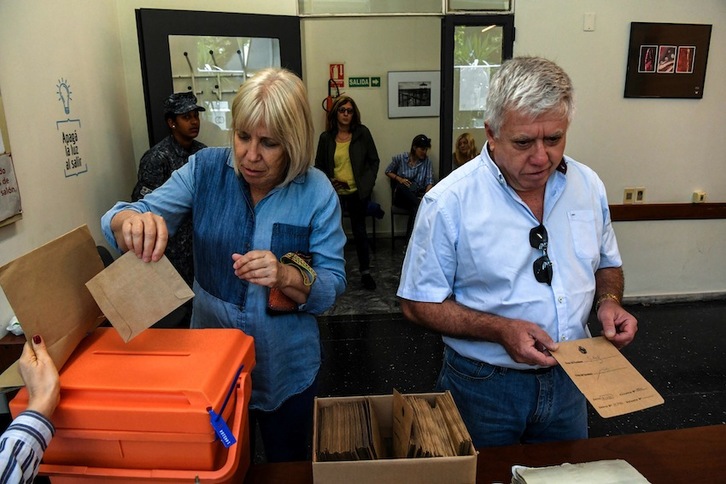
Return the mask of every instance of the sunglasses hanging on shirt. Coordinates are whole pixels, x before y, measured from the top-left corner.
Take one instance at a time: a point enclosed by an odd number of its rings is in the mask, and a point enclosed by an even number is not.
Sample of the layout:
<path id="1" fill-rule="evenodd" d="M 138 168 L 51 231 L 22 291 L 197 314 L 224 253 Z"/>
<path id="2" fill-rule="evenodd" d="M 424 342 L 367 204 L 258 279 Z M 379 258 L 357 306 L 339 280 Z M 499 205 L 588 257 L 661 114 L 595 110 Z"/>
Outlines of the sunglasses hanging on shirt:
<path id="1" fill-rule="evenodd" d="M 541 283 L 551 284 L 553 276 L 552 263 L 547 254 L 548 242 L 548 236 L 547 231 L 543 224 L 541 224 L 531 229 L 529 236 L 529 240 L 532 248 L 543 251 L 543 255 L 535 260 L 533 264 L 533 271 L 536 280 Z"/>

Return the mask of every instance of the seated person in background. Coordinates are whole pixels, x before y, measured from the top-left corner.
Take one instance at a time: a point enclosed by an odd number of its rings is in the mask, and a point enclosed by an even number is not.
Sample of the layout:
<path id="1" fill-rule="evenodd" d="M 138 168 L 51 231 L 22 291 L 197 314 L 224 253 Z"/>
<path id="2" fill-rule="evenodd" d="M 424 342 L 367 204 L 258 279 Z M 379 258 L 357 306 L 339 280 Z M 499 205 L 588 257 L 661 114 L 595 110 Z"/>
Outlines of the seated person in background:
<path id="1" fill-rule="evenodd" d="M 44 452 L 55 432 L 55 428 L 49 420 L 60 400 L 60 385 L 58 372 L 48 353 L 44 342 L 39 335 L 34 335 L 31 341 L 25 343 L 19 362 L 19 372 L 26 385 L 29 397 L 27 408 L 14 420 L 0 438 L 0 483 L 32 482 L 36 475 Z"/>
<path id="2" fill-rule="evenodd" d="M 453 152 L 452 159 L 453 163 L 452 170 L 462 165 L 468 161 L 474 158 L 479 154 L 474 137 L 470 133 L 466 132 L 458 136 L 455 146 L 455 151 Z"/>
<path id="3" fill-rule="evenodd" d="M 393 204 L 409 211 L 409 217 L 407 226 L 406 237 L 410 237 L 412 231 L 414 219 L 423 194 L 430 190 L 433 185 L 433 171 L 431 161 L 428 157 L 428 151 L 431 146 L 431 139 L 422 133 L 413 138 L 410 151 L 395 155 L 385 171 L 386 176 L 392 180 L 393 192 Z"/>

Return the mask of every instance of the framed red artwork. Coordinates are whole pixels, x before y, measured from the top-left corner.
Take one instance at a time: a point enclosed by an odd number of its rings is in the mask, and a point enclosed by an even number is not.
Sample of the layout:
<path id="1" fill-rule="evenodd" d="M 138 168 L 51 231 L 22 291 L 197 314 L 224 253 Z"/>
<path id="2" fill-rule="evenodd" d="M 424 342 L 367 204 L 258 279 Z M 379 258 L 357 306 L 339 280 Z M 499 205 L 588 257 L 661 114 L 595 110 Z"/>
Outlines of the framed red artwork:
<path id="1" fill-rule="evenodd" d="M 705 76 L 712 25 L 632 22 L 631 27 L 624 96 L 628 98 L 702 98 L 705 80 Z"/>

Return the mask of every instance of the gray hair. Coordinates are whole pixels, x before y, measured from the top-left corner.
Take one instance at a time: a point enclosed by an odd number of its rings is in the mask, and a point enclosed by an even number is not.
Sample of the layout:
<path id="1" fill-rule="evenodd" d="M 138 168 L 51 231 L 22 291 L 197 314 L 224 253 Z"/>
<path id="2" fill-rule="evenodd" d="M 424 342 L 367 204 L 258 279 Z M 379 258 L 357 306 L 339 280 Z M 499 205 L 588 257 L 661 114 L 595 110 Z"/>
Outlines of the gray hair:
<path id="1" fill-rule="evenodd" d="M 538 57 L 516 57 L 504 62 L 499 70 L 492 77 L 489 88 L 485 112 L 485 120 L 494 136 L 498 136 L 507 112 L 513 111 L 534 117 L 555 110 L 560 110 L 570 123 L 574 112 L 574 92 L 571 80 L 564 70 L 550 60 Z"/>

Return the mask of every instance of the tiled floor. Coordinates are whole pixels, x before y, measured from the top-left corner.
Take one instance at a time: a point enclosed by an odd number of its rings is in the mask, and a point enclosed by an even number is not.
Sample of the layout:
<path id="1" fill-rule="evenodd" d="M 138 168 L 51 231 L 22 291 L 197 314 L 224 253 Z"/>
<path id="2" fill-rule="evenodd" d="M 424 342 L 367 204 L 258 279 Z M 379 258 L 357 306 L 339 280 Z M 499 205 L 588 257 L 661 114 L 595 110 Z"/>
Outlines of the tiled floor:
<path id="1" fill-rule="evenodd" d="M 381 238 L 374 243 L 375 250 L 371 250 L 371 272 L 378 287 L 373 291 L 366 290 L 362 287 L 356 254 L 352 242 L 345 246 L 345 251 L 348 286 L 345 292 L 331 309 L 324 314 L 321 320 L 326 320 L 333 316 L 335 320 L 364 315 L 381 314 L 396 314 L 400 313 L 398 302 L 395 296 L 399 281 L 405 246 L 405 241 L 398 237 L 392 245 L 390 238 Z"/>
<path id="2" fill-rule="evenodd" d="M 367 291 L 360 286 L 355 255 L 351 248 L 346 248 L 349 287 L 333 308 L 320 318 L 324 357 L 319 390 L 320 396 L 335 396 L 390 393 L 393 388 L 406 392 L 426 392 L 432 390 L 441 364 L 442 344 L 440 336 L 404 320 L 395 297 L 403 254 L 403 241 L 397 241 L 395 250 L 391 250 L 390 239 L 380 239 L 372 261 L 372 272 L 378 284 L 376 291 Z M 639 332 L 634 342 L 622 352 L 665 399 L 665 404 L 628 415 L 604 419 L 590 409 L 590 436 L 602 436 L 726 423 L 726 359 L 723 355 L 726 343 L 726 300 L 713 301 L 649 305 L 631 305 L 626 308 L 639 319 Z M 598 324 L 593 324 L 593 332 L 597 332 Z"/>

